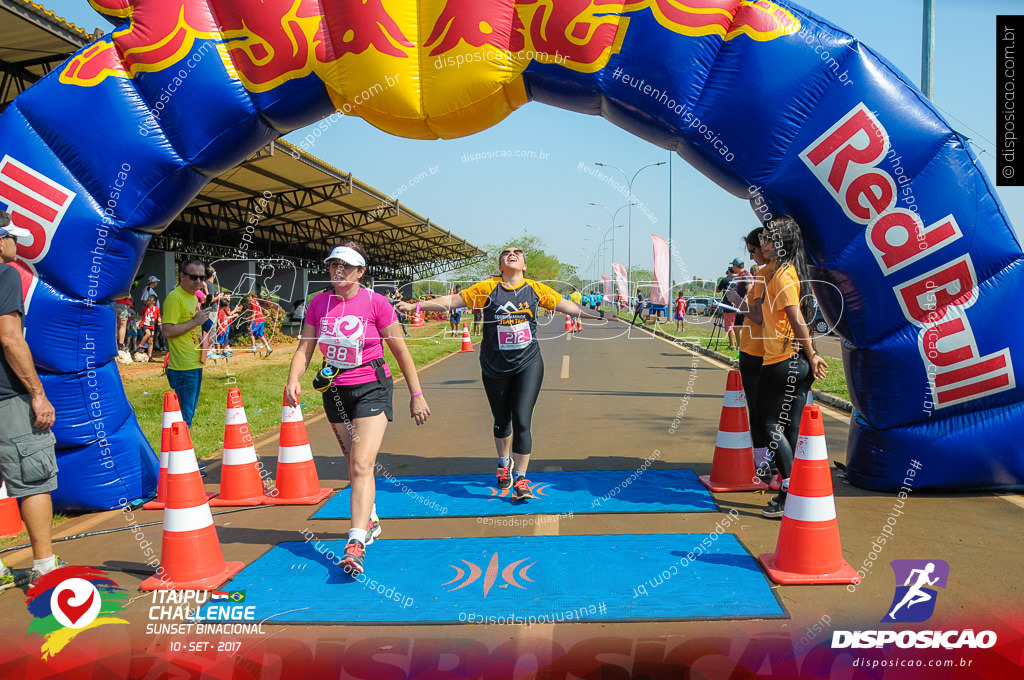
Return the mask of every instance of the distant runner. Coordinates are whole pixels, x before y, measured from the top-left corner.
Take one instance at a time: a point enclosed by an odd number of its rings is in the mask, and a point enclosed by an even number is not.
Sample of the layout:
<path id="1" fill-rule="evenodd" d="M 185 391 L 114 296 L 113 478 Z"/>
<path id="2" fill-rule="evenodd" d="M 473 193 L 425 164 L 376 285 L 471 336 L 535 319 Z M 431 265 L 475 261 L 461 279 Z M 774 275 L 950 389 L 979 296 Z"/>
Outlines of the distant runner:
<path id="1" fill-rule="evenodd" d="M 544 308 L 577 317 L 600 319 L 603 315 L 583 309 L 545 284 L 523 277 L 527 267 L 522 249 L 509 247 L 498 256 L 501 275 L 475 284 L 458 294 L 419 303 L 423 310 L 440 311 L 464 307 L 484 309 L 484 329 L 480 352 L 483 383 L 494 419 L 493 434 L 498 457 L 497 486 L 503 490 L 513 486 L 516 500 L 533 498 L 526 474 L 532 449 L 531 420 L 543 379 L 544 368 L 536 333 L 538 308 Z M 401 303 L 403 310 L 410 312 L 416 308 L 412 303 Z"/>

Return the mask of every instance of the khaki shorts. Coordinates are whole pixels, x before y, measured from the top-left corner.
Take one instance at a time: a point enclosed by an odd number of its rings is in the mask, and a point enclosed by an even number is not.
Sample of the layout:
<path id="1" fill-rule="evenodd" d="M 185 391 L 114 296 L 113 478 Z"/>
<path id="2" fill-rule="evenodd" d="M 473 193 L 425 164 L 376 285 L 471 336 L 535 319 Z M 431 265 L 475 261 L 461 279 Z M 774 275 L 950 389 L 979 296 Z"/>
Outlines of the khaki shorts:
<path id="1" fill-rule="evenodd" d="M 51 492 L 57 488 L 57 466 L 54 446 L 55 438 L 51 430 L 38 430 L 33 426 L 34 418 L 31 407 L 31 398 L 27 395 L 20 395 L 0 401 L 0 420 L 4 425 L 0 430 L 0 476 L 6 483 L 6 489 L 9 496 L 15 498 Z"/>

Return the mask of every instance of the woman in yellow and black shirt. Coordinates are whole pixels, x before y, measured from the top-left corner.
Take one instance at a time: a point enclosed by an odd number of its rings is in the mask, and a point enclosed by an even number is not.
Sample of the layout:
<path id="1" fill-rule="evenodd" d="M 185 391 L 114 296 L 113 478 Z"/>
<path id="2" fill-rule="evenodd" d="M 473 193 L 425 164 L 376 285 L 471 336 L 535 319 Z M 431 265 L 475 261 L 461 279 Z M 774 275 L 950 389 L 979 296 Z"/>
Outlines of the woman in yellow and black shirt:
<path id="1" fill-rule="evenodd" d="M 811 385 L 815 379 L 823 379 L 826 375 L 827 364 L 814 349 L 806 318 L 811 310 L 801 311 L 801 303 L 810 308 L 811 293 L 804 249 L 798 225 L 792 217 L 780 215 L 765 225 L 760 238 L 761 249 L 772 270 L 765 277 L 765 292 L 760 300 L 755 299 L 750 314 L 753 322 L 762 324 L 764 355 L 758 378 L 756 405 L 757 423 L 752 427 L 759 427 L 769 450 L 769 456 L 777 465 L 783 480 L 779 495 L 772 499 L 762 513 L 765 517 L 778 518 L 783 516 L 803 408 Z"/>
<path id="2" fill-rule="evenodd" d="M 603 318 L 603 314 L 586 310 L 543 283 L 525 278 L 526 262 L 522 249 L 512 247 L 504 249 L 498 259 L 501 275 L 475 284 L 455 294 L 420 303 L 421 309 L 428 311 L 447 311 L 465 307 L 483 309 L 483 337 L 479 354 L 484 386 L 494 419 L 493 433 L 498 456 L 498 488 L 507 489 L 513 485 L 516 500 L 533 498 L 526 475 L 532 449 L 531 420 L 543 378 L 543 363 L 536 335 L 538 309 L 545 308 L 577 317 Z M 403 311 L 413 311 L 416 305 L 404 303 Z"/>

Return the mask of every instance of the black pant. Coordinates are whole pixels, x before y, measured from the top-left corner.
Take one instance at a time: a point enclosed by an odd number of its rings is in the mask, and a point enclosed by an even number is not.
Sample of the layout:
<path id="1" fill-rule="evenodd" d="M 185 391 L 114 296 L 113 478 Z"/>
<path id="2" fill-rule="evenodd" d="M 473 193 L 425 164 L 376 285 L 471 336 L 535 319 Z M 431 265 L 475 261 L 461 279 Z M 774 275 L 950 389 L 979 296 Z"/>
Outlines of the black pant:
<path id="1" fill-rule="evenodd" d="M 809 362 L 802 352 L 797 352 L 788 360 L 762 366 L 759 377 L 756 401 L 762 435 L 767 443 L 769 454 L 775 462 L 783 479 L 790 478 L 802 414 L 808 392 L 814 379 Z"/>
<path id="2" fill-rule="evenodd" d="M 635 325 L 636 319 L 641 316 L 641 320 L 646 326 L 646 322 L 643 318 L 643 306 L 636 306 L 634 316 L 631 323 Z"/>
<path id="3" fill-rule="evenodd" d="M 755 448 L 761 448 L 767 446 L 760 423 L 759 413 L 757 407 L 757 393 L 760 373 L 763 362 L 763 357 L 755 356 L 739 352 L 739 365 L 751 429 L 752 442 Z"/>
<path id="4" fill-rule="evenodd" d="M 516 374 L 498 377 L 483 376 L 482 380 L 494 420 L 494 437 L 504 438 L 512 434 L 512 451 L 519 454 L 527 455 L 532 452 L 532 436 L 530 430 L 533 412 L 540 390 L 544 373 L 543 361 L 539 358 Z"/>

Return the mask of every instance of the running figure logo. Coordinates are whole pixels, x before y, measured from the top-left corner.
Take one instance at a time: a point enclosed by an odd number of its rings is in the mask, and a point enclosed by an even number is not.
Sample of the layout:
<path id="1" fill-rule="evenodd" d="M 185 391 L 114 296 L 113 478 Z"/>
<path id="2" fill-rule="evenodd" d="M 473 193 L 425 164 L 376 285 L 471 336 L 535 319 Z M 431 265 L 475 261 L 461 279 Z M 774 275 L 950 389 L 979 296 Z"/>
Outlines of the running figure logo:
<path id="1" fill-rule="evenodd" d="M 934 611 L 937 594 L 936 588 L 946 588 L 949 571 L 948 562 L 936 560 L 895 560 L 890 563 L 893 569 L 897 584 L 903 582 L 902 586 L 897 585 L 892 603 L 888 612 L 881 622 L 897 622 L 908 623 L 925 621 L 931 617 Z"/>

